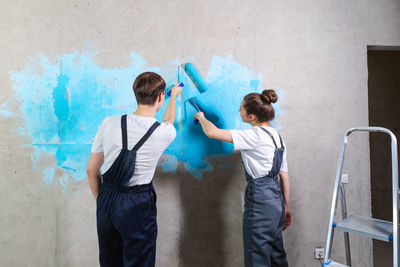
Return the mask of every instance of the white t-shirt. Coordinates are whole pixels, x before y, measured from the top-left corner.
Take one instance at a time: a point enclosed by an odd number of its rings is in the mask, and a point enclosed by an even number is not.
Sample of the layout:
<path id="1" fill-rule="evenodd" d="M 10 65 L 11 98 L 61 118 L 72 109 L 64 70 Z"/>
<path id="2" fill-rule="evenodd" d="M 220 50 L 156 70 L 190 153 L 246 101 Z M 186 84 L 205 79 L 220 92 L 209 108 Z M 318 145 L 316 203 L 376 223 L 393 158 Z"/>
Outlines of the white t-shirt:
<path id="1" fill-rule="evenodd" d="M 275 146 L 270 136 L 263 130 L 259 127 L 254 127 L 250 129 L 238 130 L 230 130 L 232 137 L 234 146 L 234 150 L 240 150 L 241 152 L 243 163 L 248 174 L 255 179 L 266 176 L 272 168 L 272 165 L 274 156 Z M 274 128 L 270 127 L 262 126 L 272 134 L 278 147 L 281 147 L 281 145 L 278 132 Z M 283 141 L 285 149 L 283 154 L 282 163 L 280 171 L 283 172 L 287 172 L 288 170 L 286 156 L 286 146 Z"/>
<path id="2" fill-rule="evenodd" d="M 147 184 L 151 182 L 159 159 L 163 152 L 174 139 L 176 135 L 176 131 L 173 125 L 167 122 L 162 122 L 142 146 L 137 150 L 135 171 L 133 176 L 128 183 L 129 186 Z M 109 169 L 118 156 L 122 148 L 121 116 L 112 116 L 105 119 L 100 126 L 96 135 L 93 141 L 91 153 L 104 153 L 104 158 L 105 172 Z M 150 117 L 139 116 L 132 114 L 127 114 L 127 131 L 128 149 L 132 149 L 137 142 L 141 139 L 157 119 Z"/>

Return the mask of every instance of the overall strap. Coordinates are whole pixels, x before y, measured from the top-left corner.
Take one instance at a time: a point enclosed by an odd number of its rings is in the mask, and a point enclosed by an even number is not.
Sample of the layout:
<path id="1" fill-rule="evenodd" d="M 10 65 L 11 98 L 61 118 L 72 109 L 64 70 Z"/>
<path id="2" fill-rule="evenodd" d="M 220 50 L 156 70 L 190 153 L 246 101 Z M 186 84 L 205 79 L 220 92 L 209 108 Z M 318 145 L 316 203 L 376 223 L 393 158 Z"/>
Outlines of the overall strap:
<path id="1" fill-rule="evenodd" d="M 149 129 L 146 133 L 138 142 L 133 148 L 133 149 L 131 150 L 136 151 L 144 144 L 154 131 L 160 124 L 157 120 Z"/>
<path id="2" fill-rule="evenodd" d="M 122 139 L 122 145 L 123 149 L 127 149 L 127 115 L 122 115 L 121 118 L 121 123 Z"/>
<path id="3" fill-rule="evenodd" d="M 272 134 L 267 130 L 262 127 L 259 127 L 266 132 L 271 138 L 275 146 L 275 148 L 278 148 L 274 138 Z M 279 136 L 281 141 L 281 145 L 283 149 L 283 145 L 282 140 L 280 136 L 279 134 Z"/>
<path id="4" fill-rule="evenodd" d="M 282 138 L 281 137 L 279 133 L 278 134 L 280 139 L 281 147 L 281 148 L 285 148 L 283 144 Z"/>

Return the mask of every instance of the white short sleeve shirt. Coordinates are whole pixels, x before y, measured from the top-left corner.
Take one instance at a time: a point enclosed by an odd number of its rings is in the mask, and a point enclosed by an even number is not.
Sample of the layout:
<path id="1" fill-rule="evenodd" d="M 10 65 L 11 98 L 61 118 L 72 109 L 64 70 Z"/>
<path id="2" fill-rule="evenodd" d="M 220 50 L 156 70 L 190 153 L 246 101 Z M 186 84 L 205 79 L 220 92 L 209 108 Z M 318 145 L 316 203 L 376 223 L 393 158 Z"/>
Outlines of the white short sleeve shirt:
<path id="1" fill-rule="evenodd" d="M 128 185 L 131 186 L 151 183 L 158 161 L 163 152 L 176 137 L 176 130 L 173 125 L 167 122 L 162 122 L 137 152 L 135 170 L 133 177 L 129 181 Z M 104 153 L 104 166 L 106 171 L 110 168 L 118 156 L 122 148 L 121 116 L 112 116 L 105 119 L 100 126 L 92 144 L 91 153 Z M 144 136 L 147 131 L 156 120 L 154 117 L 149 117 L 139 116 L 132 114 L 127 114 L 127 129 L 128 149 L 132 149 L 135 144 Z"/>
<path id="2" fill-rule="evenodd" d="M 234 146 L 234 150 L 240 150 L 241 152 L 243 163 L 248 174 L 255 179 L 266 176 L 272 168 L 272 165 L 274 156 L 275 146 L 271 138 L 264 130 L 259 127 L 253 127 L 249 129 L 239 130 L 230 130 L 232 137 Z M 278 131 L 271 127 L 261 126 L 270 132 L 273 136 L 278 147 L 281 147 Z M 286 156 L 287 151 L 285 143 L 284 145 L 285 149 L 283 154 L 282 163 L 280 171 L 284 173 L 288 171 Z"/>

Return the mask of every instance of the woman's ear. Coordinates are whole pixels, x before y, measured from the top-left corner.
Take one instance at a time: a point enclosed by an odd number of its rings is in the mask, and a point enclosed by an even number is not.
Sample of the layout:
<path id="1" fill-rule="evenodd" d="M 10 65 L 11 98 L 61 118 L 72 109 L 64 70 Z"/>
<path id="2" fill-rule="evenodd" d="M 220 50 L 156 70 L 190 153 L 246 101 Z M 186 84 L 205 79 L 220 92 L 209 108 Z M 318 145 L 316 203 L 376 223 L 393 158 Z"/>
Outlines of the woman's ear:
<path id="1" fill-rule="evenodd" d="M 250 121 L 255 121 L 257 119 L 255 115 L 253 114 L 252 114 L 248 115 L 249 122 Z"/>

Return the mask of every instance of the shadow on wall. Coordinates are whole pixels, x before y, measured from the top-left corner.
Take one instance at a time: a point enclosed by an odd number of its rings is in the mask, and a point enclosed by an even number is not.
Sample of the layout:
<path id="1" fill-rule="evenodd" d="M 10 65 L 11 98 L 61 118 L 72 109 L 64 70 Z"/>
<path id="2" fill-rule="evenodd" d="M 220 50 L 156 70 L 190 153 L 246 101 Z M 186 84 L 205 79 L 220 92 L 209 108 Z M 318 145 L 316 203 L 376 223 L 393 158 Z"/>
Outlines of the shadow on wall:
<path id="1" fill-rule="evenodd" d="M 188 172 L 184 175 L 181 186 L 182 218 L 182 225 L 180 245 L 179 249 L 181 260 L 180 266 L 202 267 L 205 266 L 243 266 L 242 225 L 242 201 L 245 184 L 245 179 L 239 153 L 232 156 L 224 157 L 211 160 L 214 167 L 212 172 L 206 172 L 201 181 L 196 180 Z M 228 169 L 226 165 L 230 165 Z"/>

